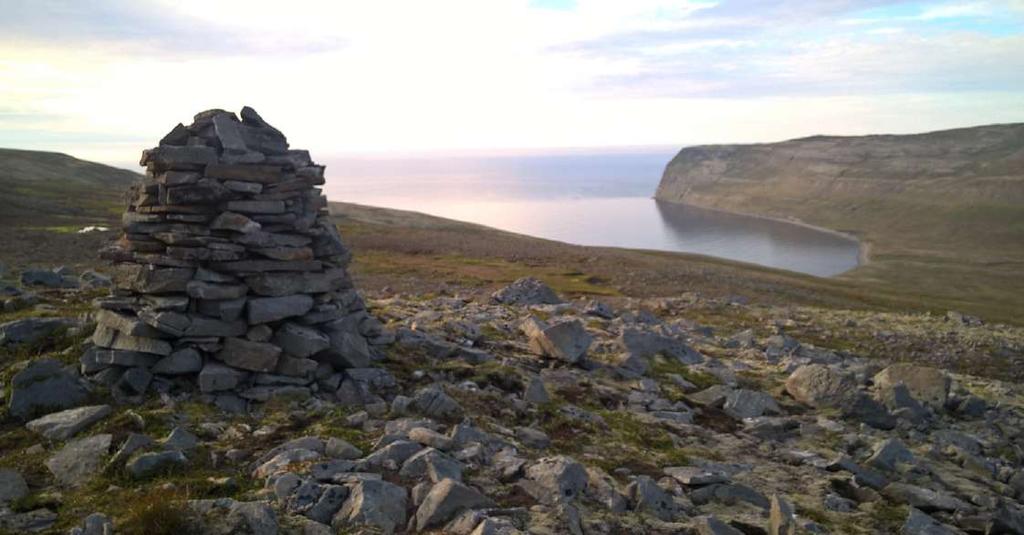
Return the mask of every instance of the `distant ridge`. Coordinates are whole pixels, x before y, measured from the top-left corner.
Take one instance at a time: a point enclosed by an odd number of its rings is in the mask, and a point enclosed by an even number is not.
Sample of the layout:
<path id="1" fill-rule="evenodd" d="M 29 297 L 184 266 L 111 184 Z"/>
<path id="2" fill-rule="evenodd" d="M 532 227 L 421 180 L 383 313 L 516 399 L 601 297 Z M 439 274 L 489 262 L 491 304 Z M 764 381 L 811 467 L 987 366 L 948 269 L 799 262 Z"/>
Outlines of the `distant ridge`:
<path id="1" fill-rule="evenodd" d="M 116 217 L 123 191 L 142 175 L 125 170 L 79 159 L 60 153 L 0 148 L 0 218 L 5 225 L 31 226 L 34 220 L 43 216 L 59 218 L 73 224 L 105 221 Z"/>

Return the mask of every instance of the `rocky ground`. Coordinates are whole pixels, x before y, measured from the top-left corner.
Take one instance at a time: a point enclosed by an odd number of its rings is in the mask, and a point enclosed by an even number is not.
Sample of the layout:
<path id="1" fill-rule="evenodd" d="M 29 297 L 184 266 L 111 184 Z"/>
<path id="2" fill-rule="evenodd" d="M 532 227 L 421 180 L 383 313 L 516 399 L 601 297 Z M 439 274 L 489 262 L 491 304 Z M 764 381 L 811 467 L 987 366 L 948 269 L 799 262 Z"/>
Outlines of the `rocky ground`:
<path id="1" fill-rule="evenodd" d="M 1018 369 L 1024 328 L 983 324 L 975 318 L 768 305 L 689 294 L 668 299 L 602 298 L 568 299 L 533 279 L 523 279 L 492 295 L 470 287 L 425 294 L 369 289 L 365 296 L 369 310 L 380 322 L 379 339 L 388 342 L 372 367 L 319 373 L 311 386 L 295 387 L 270 374 L 256 375 L 228 403 L 155 373 L 138 379 L 146 396 L 127 401 L 82 378 L 80 358 L 88 349 L 94 299 L 106 293 L 103 274 L 60 271 L 8 273 L 0 284 L 0 386 L 6 399 L 0 435 L 0 533 L 453 533 L 457 534 L 564 533 L 908 533 L 1024 534 L 1024 386 L 991 378 L 991 370 L 952 374 L 942 368 L 981 353 Z"/>

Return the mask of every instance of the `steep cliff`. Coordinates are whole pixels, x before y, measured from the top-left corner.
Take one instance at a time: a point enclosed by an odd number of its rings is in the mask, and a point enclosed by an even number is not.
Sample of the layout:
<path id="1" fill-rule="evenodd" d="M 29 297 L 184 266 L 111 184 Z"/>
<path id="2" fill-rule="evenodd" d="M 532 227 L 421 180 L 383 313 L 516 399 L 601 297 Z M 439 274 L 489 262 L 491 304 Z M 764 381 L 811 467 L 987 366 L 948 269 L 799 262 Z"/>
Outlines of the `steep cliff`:
<path id="1" fill-rule="evenodd" d="M 817 136 L 769 144 L 696 146 L 684 148 L 668 165 L 656 194 L 657 198 L 669 201 L 738 207 L 749 201 L 754 209 L 764 200 L 801 201 L 823 197 L 866 200 L 878 198 L 904 197 L 911 202 L 929 201 L 945 205 L 973 202 L 1013 203 L 1024 198 L 1024 123 L 975 127 L 912 135 L 879 135 L 852 137 Z"/>

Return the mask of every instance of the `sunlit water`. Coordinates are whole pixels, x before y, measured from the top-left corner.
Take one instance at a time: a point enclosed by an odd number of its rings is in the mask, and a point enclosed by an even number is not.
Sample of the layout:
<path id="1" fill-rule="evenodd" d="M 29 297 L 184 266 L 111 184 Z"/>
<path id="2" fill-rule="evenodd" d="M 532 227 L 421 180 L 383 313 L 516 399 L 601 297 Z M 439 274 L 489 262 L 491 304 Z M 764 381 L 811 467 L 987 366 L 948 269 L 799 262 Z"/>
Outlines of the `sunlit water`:
<path id="1" fill-rule="evenodd" d="M 339 158 L 322 162 L 328 164 L 328 182 L 325 188 L 329 199 L 415 211 L 475 223 L 529 235 L 583 245 L 611 246 L 697 253 L 821 276 L 832 276 L 856 267 L 858 260 L 858 243 L 842 236 L 793 224 L 656 201 L 651 198 L 665 165 L 675 151 L 650 151 L 641 152 L 475 157 L 393 158 Z"/>

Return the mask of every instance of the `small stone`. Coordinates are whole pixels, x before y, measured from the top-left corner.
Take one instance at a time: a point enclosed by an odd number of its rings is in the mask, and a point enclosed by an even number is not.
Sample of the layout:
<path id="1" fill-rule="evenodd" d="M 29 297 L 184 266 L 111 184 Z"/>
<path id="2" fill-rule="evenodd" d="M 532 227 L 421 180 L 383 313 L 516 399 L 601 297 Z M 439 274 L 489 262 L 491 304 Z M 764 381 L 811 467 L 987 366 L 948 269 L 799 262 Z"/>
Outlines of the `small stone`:
<path id="1" fill-rule="evenodd" d="M 176 450 L 171 451 L 155 452 L 140 454 L 129 461 L 125 467 L 133 479 L 145 479 L 161 473 L 166 473 L 178 469 L 183 466 L 188 462 L 184 454 L 180 451 Z"/>
<path id="2" fill-rule="evenodd" d="M 549 403 L 551 399 L 542 379 L 539 377 L 532 378 L 523 395 L 524 400 L 530 403 L 537 404 L 542 404 Z"/>
<path id="3" fill-rule="evenodd" d="M 891 438 L 880 442 L 875 447 L 873 455 L 865 463 L 877 469 L 885 471 L 895 471 L 900 465 L 907 464 L 912 464 L 916 461 L 914 456 L 899 439 Z"/>
<path id="4" fill-rule="evenodd" d="M 198 444 L 198 438 L 186 429 L 179 426 L 173 429 L 163 443 L 164 448 L 168 450 L 190 451 L 196 448 Z"/>
<path id="5" fill-rule="evenodd" d="M 784 499 L 774 494 L 771 499 L 769 535 L 795 535 L 798 533 L 797 524 L 794 511 L 791 505 Z"/>
<path id="6" fill-rule="evenodd" d="M 515 430 L 517 439 L 525 446 L 529 448 L 541 450 L 545 449 L 550 445 L 551 441 L 547 434 L 542 431 L 528 427 L 516 427 Z"/>

